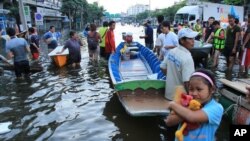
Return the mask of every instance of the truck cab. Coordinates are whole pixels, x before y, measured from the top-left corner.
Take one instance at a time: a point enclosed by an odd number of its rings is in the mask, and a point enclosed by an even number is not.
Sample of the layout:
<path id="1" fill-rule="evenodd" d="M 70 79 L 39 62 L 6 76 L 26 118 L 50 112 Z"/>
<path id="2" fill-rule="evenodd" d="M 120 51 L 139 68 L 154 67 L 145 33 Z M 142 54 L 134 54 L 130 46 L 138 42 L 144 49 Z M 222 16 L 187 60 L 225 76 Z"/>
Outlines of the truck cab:
<path id="1" fill-rule="evenodd" d="M 197 19 L 200 19 L 201 15 L 202 14 L 198 14 L 201 13 L 199 6 L 195 5 L 197 6 L 185 6 L 179 9 L 176 14 L 175 17 L 175 23 L 182 23 L 182 24 L 186 22 L 188 22 L 188 23 L 190 26 L 192 22 L 193 23 L 195 24 Z"/>

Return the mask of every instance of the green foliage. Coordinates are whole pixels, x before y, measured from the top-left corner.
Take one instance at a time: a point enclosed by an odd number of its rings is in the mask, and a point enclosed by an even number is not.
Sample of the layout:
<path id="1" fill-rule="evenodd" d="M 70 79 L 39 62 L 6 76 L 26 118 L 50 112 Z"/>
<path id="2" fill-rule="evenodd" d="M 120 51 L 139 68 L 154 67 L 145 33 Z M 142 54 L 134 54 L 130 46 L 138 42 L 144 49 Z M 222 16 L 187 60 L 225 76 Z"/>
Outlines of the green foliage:
<path id="1" fill-rule="evenodd" d="M 145 19 L 149 16 L 149 11 L 144 11 L 146 12 L 143 12 L 139 14 L 136 15 L 136 19 L 140 21 L 144 20 Z"/>
<path id="2" fill-rule="evenodd" d="M 152 11 L 149 14 L 149 11 L 146 11 L 137 15 L 136 14 L 136 18 L 138 21 L 142 21 L 148 18 L 149 17 L 157 17 L 159 15 L 165 15 L 163 16 L 167 19 L 166 20 L 172 21 L 174 20 L 174 16 L 177 11 L 177 10 L 186 5 L 186 0 L 179 2 L 172 6 L 164 9 Z"/>
<path id="3" fill-rule="evenodd" d="M 99 20 L 101 19 L 103 15 L 104 9 L 101 5 L 100 8 L 97 3 L 92 3 L 94 4 L 88 4 L 87 11 L 88 11 L 86 16 L 87 16 L 87 21 L 90 22 L 94 22 L 94 20 Z"/>
<path id="4" fill-rule="evenodd" d="M 224 3 L 227 4 L 234 5 L 238 5 L 242 6 L 244 4 L 244 0 L 224 0 Z"/>
<path id="5" fill-rule="evenodd" d="M 81 19 L 82 21 L 80 22 L 85 22 L 85 23 L 89 22 L 93 22 L 95 20 L 99 20 L 101 19 L 103 15 L 104 9 L 101 5 L 100 8 L 97 3 L 90 4 L 85 0 L 62 0 L 62 5 L 61 9 L 60 9 L 62 13 L 66 15 L 71 19 L 73 20 L 73 22 L 77 21 L 77 19 Z"/>
<path id="6" fill-rule="evenodd" d="M 12 1 L 12 4 L 10 1 L 6 0 L 4 0 L 3 3 L 3 7 L 6 9 L 10 10 L 9 16 L 12 17 L 19 17 L 19 6 L 17 1 L 15 0 Z"/>
<path id="7" fill-rule="evenodd" d="M 8 9 L 10 12 L 8 13 L 9 17 L 11 17 L 15 18 L 17 25 L 21 24 L 21 20 L 19 14 L 19 6 L 17 0 L 12 0 L 12 2 L 8 0 L 4 0 L 3 3 L 3 5 L 4 9 Z"/>
<path id="8" fill-rule="evenodd" d="M 182 1 L 172 6 L 161 10 L 157 10 L 155 11 L 151 14 L 153 17 L 157 17 L 159 15 L 165 15 L 163 16 L 167 19 L 165 20 L 173 21 L 174 19 L 175 13 L 182 7 L 186 5 L 186 0 Z"/>

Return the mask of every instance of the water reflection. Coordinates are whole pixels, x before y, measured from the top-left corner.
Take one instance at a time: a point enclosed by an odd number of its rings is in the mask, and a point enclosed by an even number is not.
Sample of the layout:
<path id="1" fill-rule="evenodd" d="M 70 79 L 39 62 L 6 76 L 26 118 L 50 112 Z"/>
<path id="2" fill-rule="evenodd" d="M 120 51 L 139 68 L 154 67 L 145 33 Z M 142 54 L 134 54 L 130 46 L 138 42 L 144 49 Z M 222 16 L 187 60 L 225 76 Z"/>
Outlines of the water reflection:
<path id="1" fill-rule="evenodd" d="M 102 115 L 102 111 L 112 92 L 109 83 L 108 77 L 105 66 L 97 65 L 99 66 L 88 65 L 88 60 L 82 62 L 84 67 L 76 69 L 66 67 L 59 69 L 48 63 L 43 66 L 47 68 L 44 71 L 31 75 L 29 80 L 16 81 L 12 76 L 1 76 L 0 89 L 1 94 L 0 99 L 1 106 L 0 111 L 0 122 L 5 122 L 9 121 L 12 123 L 10 127 L 11 131 L 0 136 L 0 140 L 42 140 L 46 139 L 55 140 L 66 140 L 70 139 L 77 140 L 93 140 L 100 139 L 107 140 L 110 135 L 109 131 L 102 132 L 109 127 L 114 128 L 112 124 L 104 119 L 106 118 Z M 111 134 L 114 131 L 110 130 Z"/>
<path id="2" fill-rule="evenodd" d="M 122 106 L 119 102 L 118 97 L 115 95 L 111 97 L 110 101 L 107 102 L 104 110 L 103 113 L 107 118 L 107 120 L 112 121 L 115 125 L 119 129 L 115 135 L 112 139 L 113 140 L 117 141 L 121 140 L 128 141 L 138 140 L 149 141 L 155 140 L 156 141 L 169 141 L 173 140 L 174 136 L 174 129 L 172 128 L 166 128 L 164 123 L 163 120 L 165 117 L 132 117 L 126 113 L 126 112 Z"/>

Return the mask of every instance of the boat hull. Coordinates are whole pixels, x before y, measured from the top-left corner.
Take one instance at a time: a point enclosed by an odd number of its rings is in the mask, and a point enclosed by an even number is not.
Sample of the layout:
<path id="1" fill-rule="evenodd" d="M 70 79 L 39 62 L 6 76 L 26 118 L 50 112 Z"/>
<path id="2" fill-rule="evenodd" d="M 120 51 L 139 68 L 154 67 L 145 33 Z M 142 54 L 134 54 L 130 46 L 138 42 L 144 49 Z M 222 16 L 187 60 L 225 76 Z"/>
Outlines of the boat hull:
<path id="1" fill-rule="evenodd" d="M 116 85 L 117 95 L 126 112 L 130 115 L 133 116 L 164 116 L 168 115 L 170 111 L 169 111 L 168 107 L 169 101 L 164 97 L 165 89 L 165 81 L 155 80 L 138 80 L 136 81 L 132 81 L 121 83 L 120 83 Z"/>
<path id="2" fill-rule="evenodd" d="M 223 88 L 219 91 L 221 95 L 219 99 L 219 101 L 222 105 L 224 108 L 225 114 L 224 114 L 233 124 L 246 125 L 250 125 L 250 105 L 245 98 L 246 89 L 244 88 L 249 84 L 239 81 L 231 81 L 224 79 L 222 79 L 218 80 L 224 84 L 224 88 Z"/>
<path id="3" fill-rule="evenodd" d="M 67 55 L 60 55 L 58 56 L 53 56 L 51 57 L 53 60 L 56 66 L 61 67 L 65 66 L 67 63 Z"/>
<path id="4" fill-rule="evenodd" d="M 66 65 L 67 63 L 67 58 L 69 53 L 68 49 L 64 50 L 65 51 L 59 54 L 57 53 L 60 52 L 61 52 L 63 47 L 64 46 L 57 46 L 54 50 L 49 53 L 48 56 L 50 56 L 53 61 L 57 67 L 62 67 Z"/>

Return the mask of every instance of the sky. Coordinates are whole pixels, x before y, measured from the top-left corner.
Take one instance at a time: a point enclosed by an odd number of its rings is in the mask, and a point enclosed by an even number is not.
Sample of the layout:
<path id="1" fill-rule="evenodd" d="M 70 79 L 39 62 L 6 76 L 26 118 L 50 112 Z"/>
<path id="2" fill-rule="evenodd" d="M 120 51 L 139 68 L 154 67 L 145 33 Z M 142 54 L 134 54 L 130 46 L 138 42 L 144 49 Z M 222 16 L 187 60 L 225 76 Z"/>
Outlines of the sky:
<path id="1" fill-rule="evenodd" d="M 114 14 L 115 13 L 127 12 L 127 9 L 131 6 L 138 4 L 143 4 L 148 5 L 150 1 L 150 10 L 152 10 L 166 8 L 173 5 L 175 1 L 181 1 L 179 0 L 86 0 L 90 3 L 98 1 L 100 5 L 101 5 L 109 12 Z"/>

